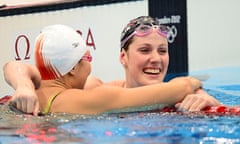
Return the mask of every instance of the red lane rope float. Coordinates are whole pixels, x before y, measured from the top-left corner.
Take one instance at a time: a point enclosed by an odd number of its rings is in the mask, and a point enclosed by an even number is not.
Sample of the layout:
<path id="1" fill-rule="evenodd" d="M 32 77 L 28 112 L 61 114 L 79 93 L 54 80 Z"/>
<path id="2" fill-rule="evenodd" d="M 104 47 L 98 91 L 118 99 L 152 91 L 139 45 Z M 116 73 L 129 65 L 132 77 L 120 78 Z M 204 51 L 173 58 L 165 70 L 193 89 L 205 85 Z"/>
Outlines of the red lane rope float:
<path id="1" fill-rule="evenodd" d="M 222 105 L 218 106 L 215 106 L 207 107 L 201 110 L 201 112 L 208 114 L 225 115 L 240 115 L 240 106 L 236 106 L 230 107 Z M 178 110 L 173 106 L 169 106 L 165 107 L 161 109 L 152 110 L 149 112 L 178 112 Z M 0 99 L 0 104 L 4 104 L 8 102 L 11 98 L 12 97 L 8 95 L 6 96 L 5 96 L 1 98 Z"/>
<path id="2" fill-rule="evenodd" d="M 239 115 L 240 117 L 240 106 L 235 106 L 231 107 L 222 105 L 218 106 L 212 106 L 206 107 L 199 112 L 207 115 Z M 165 107 L 161 109 L 152 110 L 149 112 L 177 112 L 181 113 L 183 111 L 179 111 L 173 106 L 169 106 Z"/>
<path id="3" fill-rule="evenodd" d="M 7 95 L 1 98 L 0 99 L 0 104 L 2 104 L 2 105 L 8 102 L 11 98 L 11 96 Z"/>
<path id="4" fill-rule="evenodd" d="M 207 107 L 202 110 L 204 112 L 207 114 L 216 114 L 231 115 L 239 115 L 240 117 L 240 106 L 235 106 L 231 107 L 220 105 L 222 106 L 217 106 Z"/>

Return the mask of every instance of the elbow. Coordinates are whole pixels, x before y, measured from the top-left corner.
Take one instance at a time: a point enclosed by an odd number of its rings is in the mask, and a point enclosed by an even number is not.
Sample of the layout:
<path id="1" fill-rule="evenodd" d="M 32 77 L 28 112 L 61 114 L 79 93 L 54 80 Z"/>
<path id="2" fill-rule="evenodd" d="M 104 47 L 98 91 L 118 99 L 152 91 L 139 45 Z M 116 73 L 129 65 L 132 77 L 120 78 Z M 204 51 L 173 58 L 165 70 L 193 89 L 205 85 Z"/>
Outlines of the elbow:
<path id="1" fill-rule="evenodd" d="M 10 62 L 5 63 L 3 67 L 3 71 L 6 72 L 8 70 L 9 66 L 13 65 L 10 63 L 15 63 L 12 61 L 8 61 Z"/>
<path id="2" fill-rule="evenodd" d="M 8 82 L 9 84 L 8 77 L 8 73 L 14 70 L 10 67 L 13 65 L 14 65 L 14 61 L 8 61 L 10 62 L 5 63 L 3 67 L 4 79 L 5 77 L 6 82 Z"/>

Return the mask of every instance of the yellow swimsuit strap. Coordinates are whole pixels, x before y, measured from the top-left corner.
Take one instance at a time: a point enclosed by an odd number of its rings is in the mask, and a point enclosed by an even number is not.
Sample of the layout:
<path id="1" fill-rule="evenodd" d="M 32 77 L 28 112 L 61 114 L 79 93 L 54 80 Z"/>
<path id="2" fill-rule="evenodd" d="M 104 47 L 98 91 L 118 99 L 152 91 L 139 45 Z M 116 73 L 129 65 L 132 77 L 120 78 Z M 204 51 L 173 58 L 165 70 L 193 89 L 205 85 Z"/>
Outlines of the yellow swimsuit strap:
<path id="1" fill-rule="evenodd" d="M 49 98 L 46 106 L 43 112 L 42 113 L 44 114 L 48 114 L 52 105 L 52 104 L 55 99 L 61 92 L 62 91 L 59 92 L 56 94 L 50 97 Z"/>

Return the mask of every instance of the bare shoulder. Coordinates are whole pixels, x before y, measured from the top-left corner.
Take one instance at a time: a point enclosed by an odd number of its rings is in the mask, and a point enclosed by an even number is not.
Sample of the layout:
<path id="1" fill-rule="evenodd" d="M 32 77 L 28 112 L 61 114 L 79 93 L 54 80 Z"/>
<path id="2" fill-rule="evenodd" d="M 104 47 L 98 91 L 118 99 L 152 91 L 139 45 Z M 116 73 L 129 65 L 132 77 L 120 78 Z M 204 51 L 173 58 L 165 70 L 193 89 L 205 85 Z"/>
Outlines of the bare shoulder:
<path id="1" fill-rule="evenodd" d="M 97 77 L 93 76 L 88 76 L 88 77 L 84 86 L 84 89 L 88 89 L 97 87 L 103 84 L 103 81 Z"/>
<path id="2" fill-rule="evenodd" d="M 115 81 L 111 81 L 104 84 L 114 86 L 120 87 L 124 87 L 125 83 L 125 80 L 113 80 Z"/>

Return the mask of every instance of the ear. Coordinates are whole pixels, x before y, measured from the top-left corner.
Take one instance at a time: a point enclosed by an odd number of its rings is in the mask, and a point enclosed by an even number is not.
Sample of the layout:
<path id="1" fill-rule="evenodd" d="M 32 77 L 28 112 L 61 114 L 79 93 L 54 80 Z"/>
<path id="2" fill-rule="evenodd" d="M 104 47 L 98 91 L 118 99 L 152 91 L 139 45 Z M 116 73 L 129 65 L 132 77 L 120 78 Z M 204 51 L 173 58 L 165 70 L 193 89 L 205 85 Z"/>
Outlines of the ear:
<path id="1" fill-rule="evenodd" d="M 120 63 L 124 66 L 126 65 L 127 58 L 127 54 L 125 50 L 122 50 L 120 54 L 120 58 L 118 59 L 120 59 Z"/>

